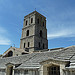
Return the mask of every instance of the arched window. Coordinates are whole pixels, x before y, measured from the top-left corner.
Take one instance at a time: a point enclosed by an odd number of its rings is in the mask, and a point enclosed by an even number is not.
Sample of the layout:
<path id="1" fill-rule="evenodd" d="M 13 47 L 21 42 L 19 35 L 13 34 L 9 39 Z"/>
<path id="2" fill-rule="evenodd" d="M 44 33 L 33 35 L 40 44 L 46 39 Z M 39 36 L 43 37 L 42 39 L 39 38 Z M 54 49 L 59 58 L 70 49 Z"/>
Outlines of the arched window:
<path id="1" fill-rule="evenodd" d="M 44 42 L 43 44 L 43 50 L 44 48 Z"/>
<path id="2" fill-rule="evenodd" d="M 25 47 L 25 42 L 24 44 L 24 49 Z"/>
<path id="3" fill-rule="evenodd" d="M 33 18 L 31 18 L 31 23 L 33 23 Z"/>
<path id="4" fill-rule="evenodd" d="M 26 19 L 26 24 L 27 26 L 28 22 Z"/>
<path id="5" fill-rule="evenodd" d="M 44 21 L 43 23 L 43 28 L 44 26 Z"/>
<path id="6" fill-rule="evenodd" d="M 40 42 L 38 44 L 40 49 Z"/>
<path id="7" fill-rule="evenodd" d="M 39 24 L 39 19 L 37 19 L 37 23 Z"/>
<path id="8" fill-rule="evenodd" d="M 53 65 L 49 67 L 48 68 L 48 75 L 60 75 L 60 67 L 58 66 Z"/>
<path id="9" fill-rule="evenodd" d="M 30 42 L 28 42 L 28 48 L 30 46 Z"/>
<path id="10" fill-rule="evenodd" d="M 29 36 L 29 30 L 27 30 L 26 36 Z"/>
<path id="11" fill-rule="evenodd" d="M 13 52 L 11 50 L 8 54 L 8 58 L 9 57 L 13 56 Z"/>
<path id="12" fill-rule="evenodd" d="M 42 30 L 40 30 L 40 37 L 42 37 Z"/>

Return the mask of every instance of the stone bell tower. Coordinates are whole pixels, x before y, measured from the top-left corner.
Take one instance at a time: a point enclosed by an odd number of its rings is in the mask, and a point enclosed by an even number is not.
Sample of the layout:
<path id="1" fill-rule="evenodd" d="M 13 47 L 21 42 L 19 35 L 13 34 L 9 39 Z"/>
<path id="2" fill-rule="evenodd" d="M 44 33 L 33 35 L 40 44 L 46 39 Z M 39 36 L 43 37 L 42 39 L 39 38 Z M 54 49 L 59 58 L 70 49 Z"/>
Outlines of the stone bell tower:
<path id="1" fill-rule="evenodd" d="M 35 51 L 38 50 L 48 49 L 48 44 L 47 35 L 46 22 L 46 17 L 45 17 L 36 11 L 33 12 L 29 14 L 24 17 L 24 22 L 22 32 L 22 36 L 20 40 L 21 40 L 20 43 L 20 48 L 24 49 L 29 52 Z"/>

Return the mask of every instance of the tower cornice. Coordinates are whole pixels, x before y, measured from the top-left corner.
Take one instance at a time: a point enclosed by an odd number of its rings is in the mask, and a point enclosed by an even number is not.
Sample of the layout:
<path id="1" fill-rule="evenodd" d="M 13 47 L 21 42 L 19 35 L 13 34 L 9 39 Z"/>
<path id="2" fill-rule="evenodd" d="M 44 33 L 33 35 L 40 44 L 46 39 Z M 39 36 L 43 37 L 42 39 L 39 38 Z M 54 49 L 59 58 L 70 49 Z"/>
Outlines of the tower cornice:
<path id="1" fill-rule="evenodd" d="M 23 17 L 25 18 L 29 16 L 35 14 L 33 15 L 38 14 L 41 16 L 46 19 L 46 17 L 39 13 L 40 12 L 34 11 L 33 12 Z"/>

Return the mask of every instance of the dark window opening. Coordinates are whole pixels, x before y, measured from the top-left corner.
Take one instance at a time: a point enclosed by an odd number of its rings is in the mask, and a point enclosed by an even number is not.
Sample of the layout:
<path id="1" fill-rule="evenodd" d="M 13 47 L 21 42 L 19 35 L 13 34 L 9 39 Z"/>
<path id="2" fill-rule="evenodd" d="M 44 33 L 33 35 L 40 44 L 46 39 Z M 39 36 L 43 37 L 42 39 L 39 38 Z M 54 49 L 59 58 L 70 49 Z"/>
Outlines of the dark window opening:
<path id="1" fill-rule="evenodd" d="M 33 23 L 33 18 L 31 18 L 31 23 Z"/>
<path id="2" fill-rule="evenodd" d="M 40 30 L 40 37 L 42 37 L 42 30 Z"/>
<path id="3" fill-rule="evenodd" d="M 29 30 L 27 30 L 26 36 L 29 36 Z"/>
<path id="4" fill-rule="evenodd" d="M 44 27 L 44 23 L 43 21 L 43 25 Z"/>
<path id="5" fill-rule="evenodd" d="M 25 69 L 24 74 L 28 74 L 28 70 L 26 70 Z"/>
<path id="6" fill-rule="evenodd" d="M 28 42 L 28 48 L 30 46 L 30 42 Z"/>
<path id="7" fill-rule="evenodd" d="M 22 52 L 22 55 L 27 54 L 29 53 L 26 53 Z"/>
<path id="8" fill-rule="evenodd" d="M 16 64 L 15 67 L 16 68 L 22 64 Z"/>
<path id="9" fill-rule="evenodd" d="M 24 44 L 24 49 L 25 47 L 25 42 Z"/>
<path id="10" fill-rule="evenodd" d="M 44 48 L 44 43 L 43 45 L 43 50 Z"/>
<path id="11" fill-rule="evenodd" d="M 40 41 L 39 43 L 39 49 L 40 47 Z"/>
<path id="12" fill-rule="evenodd" d="M 25 51 L 29 52 L 29 51 L 28 47 L 26 50 L 25 48 Z"/>
<path id="13" fill-rule="evenodd" d="M 10 73 L 9 71 L 10 74 L 8 75 L 12 75 L 13 73 L 13 67 L 14 66 L 10 67 Z"/>
<path id="14" fill-rule="evenodd" d="M 60 67 L 58 66 L 50 66 L 48 69 L 48 75 L 60 75 Z"/>
<path id="15" fill-rule="evenodd" d="M 21 74 L 20 73 L 20 70 L 14 70 L 15 74 L 17 73 L 17 75 Z M 19 66 L 20 66 L 20 65 L 19 64 Z"/>
<path id="16" fill-rule="evenodd" d="M 39 24 L 39 19 L 37 19 L 37 23 Z"/>
<path id="17" fill-rule="evenodd" d="M 13 56 L 13 52 L 11 50 L 8 54 L 8 58 L 9 57 Z"/>
<path id="18" fill-rule="evenodd" d="M 70 62 L 68 62 L 65 67 L 69 67 L 70 66 Z"/>
<path id="19" fill-rule="evenodd" d="M 28 23 L 28 21 L 26 21 L 26 26 Z"/>
<path id="20" fill-rule="evenodd" d="M 15 55 L 18 56 L 18 54 Z"/>

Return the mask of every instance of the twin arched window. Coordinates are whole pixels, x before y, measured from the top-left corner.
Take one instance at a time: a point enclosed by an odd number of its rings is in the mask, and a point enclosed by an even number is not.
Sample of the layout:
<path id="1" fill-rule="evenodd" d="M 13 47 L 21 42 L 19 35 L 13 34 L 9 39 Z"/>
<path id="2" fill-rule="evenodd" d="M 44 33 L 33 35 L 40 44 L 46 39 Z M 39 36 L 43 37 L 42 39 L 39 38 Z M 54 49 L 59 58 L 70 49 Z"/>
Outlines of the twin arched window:
<path id="1" fill-rule="evenodd" d="M 25 25 L 28 25 L 28 20 L 25 21 L 24 19 L 25 23 Z M 31 18 L 31 23 L 33 23 L 33 18 Z"/>
<path id="2" fill-rule="evenodd" d="M 37 20 L 37 24 L 41 23 L 40 22 L 39 17 Z M 28 20 L 25 21 L 24 19 L 25 23 L 25 25 L 28 25 Z M 45 24 L 43 20 L 42 24 L 44 27 Z M 33 23 L 33 18 L 31 18 L 31 23 Z"/>
<path id="3" fill-rule="evenodd" d="M 42 24 L 43 28 L 45 26 L 45 22 L 43 20 Z M 37 24 L 41 23 L 40 22 L 39 17 L 37 20 Z"/>
<path id="4" fill-rule="evenodd" d="M 40 41 L 38 44 L 39 48 L 41 47 Z M 43 50 L 45 47 L 44 42 L 43 44 Z"/>
<path id="5" fill-rule="evenodd" d="M 30 47 L 30 42 L 28 42 L 28 47 Z M 24 42 L 24 47 L 25 49 L 25 45 L 26 45 Z"/>

